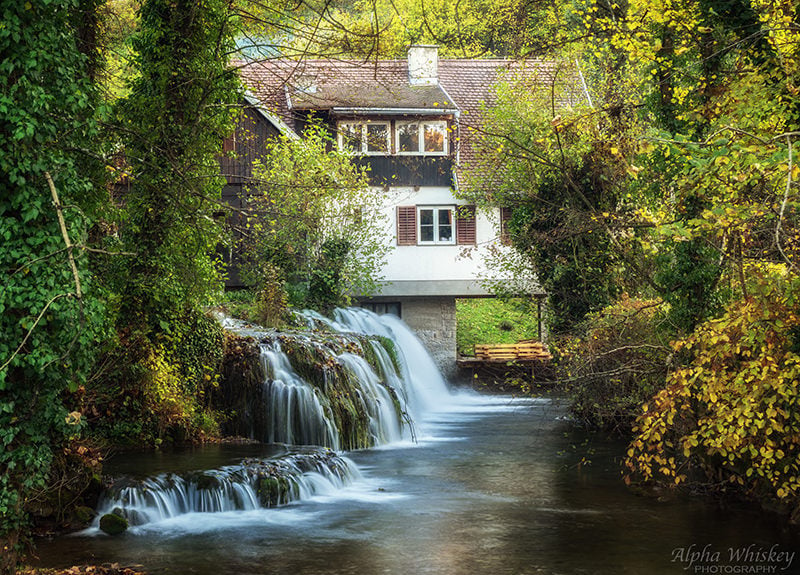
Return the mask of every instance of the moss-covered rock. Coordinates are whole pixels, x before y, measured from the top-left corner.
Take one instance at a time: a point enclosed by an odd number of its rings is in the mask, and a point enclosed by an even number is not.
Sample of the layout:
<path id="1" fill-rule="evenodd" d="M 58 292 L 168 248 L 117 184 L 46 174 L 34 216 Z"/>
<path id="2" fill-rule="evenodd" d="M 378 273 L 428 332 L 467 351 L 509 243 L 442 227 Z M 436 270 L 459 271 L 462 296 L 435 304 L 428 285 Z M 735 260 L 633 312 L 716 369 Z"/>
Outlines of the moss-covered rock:
<path id="1" fill-rule="evenodd" d="M 75 508 L 73 515 L 76 521 L 81 524 L 88 525 L 95 516 L 95 512 L 92 508 L 85 506 L 79 506 Z"/>
<path id="2" fill-rule="evenodd" d="M 112 512 L 104 515 L 100 518 L 99 527 L 102 531 L 109 535 L 118 535 L 126 531 L 129 525 L 127 519 L 116 513 Z"/>

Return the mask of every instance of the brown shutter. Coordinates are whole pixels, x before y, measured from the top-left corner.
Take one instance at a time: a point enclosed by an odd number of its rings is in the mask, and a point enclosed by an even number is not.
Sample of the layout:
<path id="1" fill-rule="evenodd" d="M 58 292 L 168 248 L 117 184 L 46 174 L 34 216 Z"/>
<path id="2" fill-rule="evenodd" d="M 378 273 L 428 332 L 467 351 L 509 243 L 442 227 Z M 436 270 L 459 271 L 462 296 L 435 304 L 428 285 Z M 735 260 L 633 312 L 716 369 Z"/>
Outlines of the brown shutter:
<path id="1" fill-rule="evenodd" d="M 397 245 L 402 246 L 416 245 L 417 241 L 417 235 L 416 206 L 397 206 Z"/>
<path id="2" fill-rule="evenodd" d="M 460 245 L 476 245 L 476 225 L 475 206 L 458 206 L 456 209 L 456 242 Z"/>
<path id="3" fill-rule="evenodd" d="M 232 135 L 223 139 L 223 153 L 232 152 L 236 152 L 236 136 L 235 131 Z"/>
<path id="4" fill-rule="evenodd" d="M 510 233 L 508 228 L 512 213 L 512 208 L 506 207 L 501 207 L 500 230 L 500 237 L 502 245 L 511 245 Z"/>

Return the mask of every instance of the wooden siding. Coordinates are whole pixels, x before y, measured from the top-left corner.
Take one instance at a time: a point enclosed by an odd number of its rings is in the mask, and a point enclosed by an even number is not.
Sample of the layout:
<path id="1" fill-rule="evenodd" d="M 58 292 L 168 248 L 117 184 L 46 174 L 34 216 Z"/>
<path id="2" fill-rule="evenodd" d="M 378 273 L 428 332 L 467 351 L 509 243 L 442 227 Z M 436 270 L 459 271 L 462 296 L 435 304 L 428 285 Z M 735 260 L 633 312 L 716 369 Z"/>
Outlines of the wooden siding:
<path id="1" fill-rule="evenodd" d="M 252 163 L 263 156 L 264 147 L 268 139 L 276 137 L 280 132 L 253 107 L 249 106 L 243 106 L 241 117 L 233 134 L 224 140 L 222 147 L 223 152 L 219 157 L 221 172 L 226 178 L 228 184 L 242 184 L 252 179 Z"/>
<path id="2" fill-rule="evenodd" d="M 446 156 L 361 156 L 356 159 L 356 165 L 369 167 L 368 177 L 371 185 L 390 186 L 435 186 L 450 187 L 454 186 L 453 177 L 453 163 L 451 158 Z"/>

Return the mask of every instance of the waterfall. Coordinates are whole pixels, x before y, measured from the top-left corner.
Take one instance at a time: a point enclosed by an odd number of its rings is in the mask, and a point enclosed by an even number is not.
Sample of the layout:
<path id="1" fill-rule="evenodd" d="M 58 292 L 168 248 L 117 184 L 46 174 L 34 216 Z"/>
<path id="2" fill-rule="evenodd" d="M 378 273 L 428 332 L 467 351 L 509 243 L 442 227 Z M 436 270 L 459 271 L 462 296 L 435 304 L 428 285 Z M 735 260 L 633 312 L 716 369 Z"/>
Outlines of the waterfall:
<path id="1" fill-rule="evenodd" d="M 369 417 L 370 441 L 375 445 L 381 445 L 402 440 L 402 426 L 398 413 L 398 408 L 393 397 L 372 368 L 363 357 L 347 352 L 337 356 L 341 362 L 355 377 L 360 384 L 360 390 L 357 391 L 358 397 Z M 397 397 L 397 402 L 402 401 Z"/>
<path id="2" fill-rule="evenodd" d="M 323 321 L 333 329 L 342 333 L 354 332 L 361 334 L 385 337 L 393 342 L 401 365 L 400 379 L 408 406 L 408 410 L 414 419 L 418 420 L 427 412 L 434 410 L 451 400 L 451 395 L 443 376 L 420 340 L 403 321 L 392 315 L 379 316 L 362 308 L 336 309 L 334 315 L 335 321 L 328 320 L 318 315 L 312 316 L 318 320 Z"/>
<path id="3" fill-rule="evenodd" d="M 228 433 L 246 435 L 266 443 L 318 446 L 320 451 L 263 460 L 245 460 L 241 464 L 183 474 L 163 474 L 139 481 L 122 480 L 103 495 L 97 517 L 112 513 L 126 518 L 130 525 L 144 525 L 191 513 L 218 513 L 255 510 L 276 506 L 340 489 L 360 476 L 355 464 L 333 451 L 367 448 L 414 438 L 413 420 L 451 401 L 445 382 L 424 347 L 404 323 L 392 316 L 379 316 L 362 309 L 337 310 L 334 321 L 310 312 L 304 315 L 309 322 L 327 325 L 325 331 L 276 333 L 231 320 L 225 322 L 226 328 L 236 333 L 226 374 L 219 389 L 219 408 L 229 414 Z"/>
<path id="4" fill-rule="evenodd" d="M 230 387 L 223 381 L 223 395 L 237 398 L 237 404 L 220 405 L 220 409 L 233 409 L 235 421 L 229 422 L 226 430 L 233 434 L 245 434 L 256 440 L 272 443 L 325 446 L 338 451 L 373 447 L 415 437 L 413 425 L 431 411 L 438 409 L 452 400 L 442 376 L 420 341 L 402 321 L 392 316 L 378 316 L 365 309 L 337 309 L 333 320 L 312 312 L 302 313 L 310 330 L 277 332 L 262 330 L 228 320 L 224 323 L 228 329 L 258 343 L 258 357 L 261 367 L 260 383 L 241 393 L 243 377 L 233 377 Z"/>
<path id="5" fill-rule="evenodd" d="M 109 512 L 126 518 L 131 526 L 148 524 L 190 513 L 213 513 L 253 510 L 278 506 L 338 490 L 361 477 L 353 461 L 328 451 L 314 453 L 295 454 L 278 458 L 245 460 L 240 464 L 215 469 L 184 474 L 164 474 L 138 481 L 124 480 L 105 492 L 98 508 L 98 519 Z"/>
<path id="6" fill-rule="evenodd" d="M 266 431 L 260 439 L 268 443 L 284 443 L 292 445 L 316 445 L 339 450 L 339 436 L 333 423 L 330 405 L 324 397 L 317 393 L 314 387 L 299 376 L 293 368 L 287 355 L 282 352 L 279 341 L 260 344 L 262 363 L 267 376 L 266 380 L 263 384 L 263 408 L 265 412 Z"/>

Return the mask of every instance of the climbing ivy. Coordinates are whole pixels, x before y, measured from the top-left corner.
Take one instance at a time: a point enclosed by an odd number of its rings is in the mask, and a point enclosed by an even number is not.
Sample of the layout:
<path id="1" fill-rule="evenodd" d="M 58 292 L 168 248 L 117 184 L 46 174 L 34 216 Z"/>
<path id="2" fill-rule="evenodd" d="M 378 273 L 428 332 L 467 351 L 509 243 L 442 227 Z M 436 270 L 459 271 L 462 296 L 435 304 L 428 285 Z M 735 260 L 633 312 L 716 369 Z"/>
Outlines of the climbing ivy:
<path id="1" fill-rule="evenodd" d="M 169 329 L 171 321 L 181 317 L 184 312 L 208 303 L 221 286 L 221 279 L 213 261 L 214 249 L 221 238 L 220 203 L 223 181 L 216 158 L 223 138 L 233 130 L 235 106 L 239 97 L 239 83 L 234 69 L 228 66 L 228 56 L 234 49 L 235 21 L 228 2 L 221 0 L 147 0 L 141 5 L 139 29 L 133 40 L 138 74 L 129 82 L 130 95 L 118 102 L 119 133 L 130 175 L 124 197 L 123 222 L 119 231 L 124 247 L 136 256 L 120 262 L 115 273 L 116 291 L 122 294 L 119 325 L 141 331 L 149 340 Z"/>
<path id="2" fill-rule="evenodd" d="M 3 3 L 0 30 L 0 181 L 0 329 L 0 561 L 0 573 L 14 572 L 26 524 L 25 504 L 32 491 L 44 485 L 53 455 L 52 446 L 78 431 L 83 423 L 79 413 L 68 414 L 61 400 L 64 391 L 74 390 L 86 380 L 92 365 L 94 341 L 102 340 L 103 314 L 88 267 L 85 244 L 100 195 L 93 181 L 98 167 L 81 151 L 91 147 L 96 131 L 97 102 L 90 79 L 90 61 L 81 50 L 87 46 L 79 41 L 86 14 L 91 14 L 99 2 L 92 0 L 32 0 Z"/>

